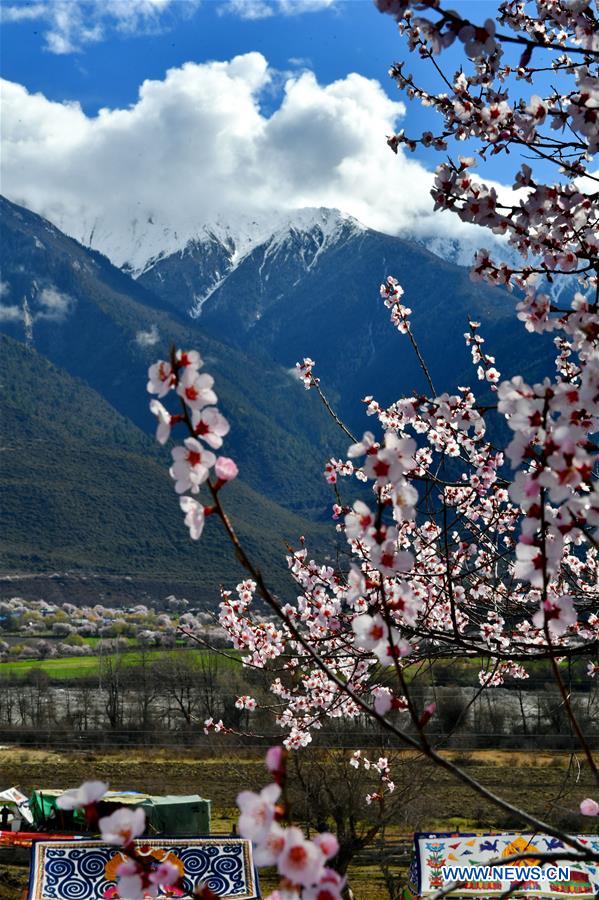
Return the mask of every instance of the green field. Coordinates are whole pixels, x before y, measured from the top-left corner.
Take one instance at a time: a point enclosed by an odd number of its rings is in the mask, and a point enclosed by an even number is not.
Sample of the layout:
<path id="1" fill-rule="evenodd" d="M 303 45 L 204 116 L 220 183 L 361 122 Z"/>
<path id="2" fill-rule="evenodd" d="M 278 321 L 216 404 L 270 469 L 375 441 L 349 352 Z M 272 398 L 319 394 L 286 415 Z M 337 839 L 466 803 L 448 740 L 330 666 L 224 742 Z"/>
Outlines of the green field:
<path id="1" fill-rule="evenodd" d="M 94 677 L 100 674 L 101 660 L 115 662 L 119 660 L 122 666 L 132 667 L 154 661 L 168 654 L 193 652 L 197 656 L 212 654 L 211 650 L 179 646 L 175 649 L 163 649 L 147 650 L 133 649 L 118 653 L 76 657 L 53 658 L 45 660 L 28 659 L 0 662 L 0 677 L 25 677 L 32 669 L 46 672 L 52 680 L 69 680 Z M 438 687 L 445 684 L 460 685 L 472 685 L 484 662 L 481 657 L 463 660 L 436 660 L 434 680 Z M 546 661 L 534 661 L 526 664 L 530 677 L 526 684 L 529 689 L 544 682 L 548 675 Z M 569 682 L 572 688 L 585 686 L 585 660 L 577 660 L 571 668 Z M 407 681 L 412 682 L 416 677 L 425 684 L 433 683 L 429 672 L 420 664 L 406 667 L 405 676 Z M 219 655 L 219 661 L 224 667 L 235 666 L 243 653 L 228 648 Z M 87 638 L 85 642 L 94 647 L 100 643 L 100 638 Z"/>
<path id="2" fill-rule="evenodd" d="M 120 664 L 129 667 L 139 666 L 143 663 L 153 662 L 162 657 L 173 653 L 192 652 L 197 655 L 211 652 L 189 648 L 191 649 L 165 650 L 152 650 L 143 652 L 139 650 L 126 651 L 125 653 L 75 657 L 55 658 L 44 660 L 23 660 L 0 662 L 0 677 L 26 677 L 31 670 L 44 671 L 52 680 L 71 680 L 81 678 L 90 678 L 100 675 L 101 661 L 121 662 Z M 234 660 L 227 659 L 224 655 L 219 657 L 223 665 L 231 666 L 236 664 Z"/>
<path id="3" fill-rule="evenodd" d="M 52 680 L 70 680 L 97 676 L 100 674 L 101 660 L 114 662 L 119 661 L 121 665 L 132 667 L 154 661 L 168 654 L 184 652 L 192 652 L 197 655 L 210 654 L 212 651 L 191 648 L 164 649 L 142 651 L 138 649 L 117 653 L 88 656 L 51 658 L 44 660 L 28 659 L 0 662 L 0 676 L 25 677 L 32 670 L 45 671 Z M 452 674 L 455 681 L 458 668 L 463 676 L 462 680 L 469 684 L 472 680 L 473 662 L 467 660 L 451 666 Z M 219 654 L 219 659 L 225 667 L 235 665 L 235 661 Z M 407 680 L 411 681 L 418 667 L 408 667 L 406 671 Z M 226 650 L 228 657 L 241 657 L 242 653 L 232 650 Z M 100 638 L 87 638 L 85 642 L 94 646 L 100 642 Z M 478 660 L 474 664 L 478 671 Z"/>
<path id="4" fill-rule="evenodd" d="M 42 660 L 21 660 L 0 663 L 0 675 L 20 676 L 25 677 L 31 669 L 46 672 L 52 679 L 71 679 L 98 675 L 100 671 L 100 663 L 102 659 L 114 661 L 120 660 L 121 664 L 127 666 L 139 665 L 142 659 L 142 654 L 138 651 L 131 651 L 116 655 L 71 657 Z M 150 651 L 145 654 L 146 660 L 154 660 L 167 651 Z"/>

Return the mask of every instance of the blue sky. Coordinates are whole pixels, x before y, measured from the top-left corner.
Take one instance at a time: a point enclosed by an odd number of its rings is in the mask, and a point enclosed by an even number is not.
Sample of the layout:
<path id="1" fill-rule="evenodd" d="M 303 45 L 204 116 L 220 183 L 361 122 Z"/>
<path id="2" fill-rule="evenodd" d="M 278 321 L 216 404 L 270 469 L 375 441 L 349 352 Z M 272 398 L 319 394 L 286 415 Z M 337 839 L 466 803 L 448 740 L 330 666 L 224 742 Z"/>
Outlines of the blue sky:
<path id="1" fill-rule="evenodd" d="M 236 55 L 257 50 L 264 54 L 272 67 L 282 72 L 304 67 L 311 69 L 321 83 L 328 83 L 354 72 L 378 80 L 393 100 L 400 95 L 387 73 L 392 61 L 410 56 L 410 67 L 427 85 L 434 86 L 437 80 L 428 65 L 406 51 L 392 19 L 379 13 L 370 0 L 335 0 L 324 8 L 289 16 L 278 12 L 274 3 L 266 0 L 274 14 L 258 18 L 246 18 L 235 9 L 228 9 L 228 0 L 170 0 L 158 18 L 142 22 L 136 31 L 121 31 L 106 20 L 103 40 L 79 43 L 77 51 L 59 54 L 48 51 L 46 35 L 49 27 L 43 17 L 7 23 L 1 28 L 3 76 L 55 101 L 77 100 L 90 117 L 102 107 L 126 107 L 136 101 L 140 84 L 146 79 L 161 79 L 169 68 L 191 61 L 227 60 Z M 412 133 L 433 125 L 436 119 L 421 108 L 419 103 L 408 104 L 406 123 Z M 490 0 L 463 0 L 452 5 L 481 16 L 496 7 Z M 32 8 L 40 6 L 38 0 L 3 0 L 1 8 Z M 266 115 L 278 100 L 275 86 L 260 98 Z M 490 177 L 501 178 L 503 170 L 502 160 L 492 160 L 488 169 Z M 80 6 L 89 21 L 95 20 L 89 3 L 67 0 L 72 6 Z M 451 52 L 443 57 L 450 71 L 457 57 Z M 430 151 L 415 151 L 432 167 Z M 50 7 L 60 0 L 46 0 Z"/>
<path id="2" fill-rule="evenodd" d="M 177 0 L 161 17 L 155 28 L 136 34 L 124 33 L 109 29 L 105 40 L 84 44 L 80 52 L 59 55 L 48 52 L 45 46 L 43 21 L 35 20 L 6 24 L 2 30 L 3 75 L 55 100 L 78 99 L 88 113 L 93 114 L 102 106 L 126 106 L 136 99 L 140 83 L 147 78 L 161 78 L 167 69 L 191 60 L 198 62 L 215 59 L 229 59 L 234 55 L 255 50 L 262 52 L 274 67 L 283 70 L 290 68 L 290 60 L 299 60 L 314 70 L 320 80 L 328 82 L 354 71 L 387 83 L 387 69 L 401 45 L 392 20 L 378 13 L 370 0 L 344 0 L 320 11 L 295 15 L 278 15 L 257 19 L 246 19 L 232 12 L 226 13 L 224 0 L 209 0 L 196 7 L 185 0 Z M 5 2 L 4 6 L 27 5 Z"/>
<path id="3" fill-rule="evenodd" d="M 3 191 L 12 199 L 35 210 L 82 241 L 94 229 L 99 248 L 116 259 L 123 222 L 154 221 L 181 234 L 217 218 L 312 206 L 338 207 L 373 228 L 392 233 L 451 238 L 474 233 L 451 215 L 433 214 L 430 190 L 433 170 L 444 156 L 425 150 L 393 156 L 384 138 L 401 126 L 410 136 L 437 125 L 434 114 L 403 98 L 387 74 L 392 61 L 409 57 L 409 69 L 426 87 L 439 88 L 438 77 L 427 64 L 406 51 L 392 19 L 379 13 L 370 0 L 2 0 L 2 74 L 5 79 L 3 133 Z M 510 185 L 516 165 L 495 156 L 481 170 L 481 176 Z M 493 13 L 495 2 L 459 0 L 452 5 L 480 18 Z M 461 58 L 454 47 L 440 58 L 444 69 L 452 74 Z"/>

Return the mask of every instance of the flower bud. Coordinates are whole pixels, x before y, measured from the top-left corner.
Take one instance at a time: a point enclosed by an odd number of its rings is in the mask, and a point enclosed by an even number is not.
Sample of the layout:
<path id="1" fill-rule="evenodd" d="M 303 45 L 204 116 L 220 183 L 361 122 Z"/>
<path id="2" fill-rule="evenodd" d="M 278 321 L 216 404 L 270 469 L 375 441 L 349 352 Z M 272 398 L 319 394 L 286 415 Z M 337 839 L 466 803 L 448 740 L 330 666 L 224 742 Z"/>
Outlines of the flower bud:
<path id="1" fill-rule="evenodd" d="M 215 472 L 219 482 L 223 484 L 236 478 L 238 474 L 238 468 L 234 460 L 226 457 L 220 457 L 216 460 L 215 467 Z"/>
<path id="2" fill-rule="evenodd" d="M 599 816 L 599 804 L 594 800 L 590 798 L 587 798 L 580 803 L 580 811 L 582 815 L 589 816 Z"/>

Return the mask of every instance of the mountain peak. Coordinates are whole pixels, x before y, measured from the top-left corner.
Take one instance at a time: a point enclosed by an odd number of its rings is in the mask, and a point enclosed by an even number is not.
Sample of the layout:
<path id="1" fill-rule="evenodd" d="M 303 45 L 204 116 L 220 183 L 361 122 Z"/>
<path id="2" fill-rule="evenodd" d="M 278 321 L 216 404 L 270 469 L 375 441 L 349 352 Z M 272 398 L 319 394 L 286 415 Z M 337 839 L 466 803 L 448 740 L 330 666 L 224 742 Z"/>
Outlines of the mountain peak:
<path id="1" fill-rule="evenodd" d="M 186 254 L 201 245 L 218 245 L 229 259 L 229 265 L 234 266 L 256 247 L 275 237 L 280 240 L 289 232 L 303 233 L 318 232 L 326 242 L 333 240 L 346 228 L 356 232 L 366 230 L 356 219 L 336 209 L 321 207 L 307 207 L 294 210 L 270 212 L 237 213 L 227 216 L 223 215 L 204 223 L 198 221 L 198 216 L 192 215 L 174 226 L 151 211 L 128 220 L 124 219 L 116 228 L 102 218 L 82 218 L 76 233 L 72 234 L 79 242 L 106 255 L 114 265 L 124 269 L 136 278 L 152 269 L 157 263 L 174 254 Z"/>
<path id="2" fill-rule="evenodd" d="M 190 240 L 181 254 L 193 254 L 200 258 L 201 274 L 209 277 L 202 282 L 201 278 L 195 282 L 201 286 L 198 292 L 194 292 L 193 303 L 189 310 L 193 317 L 200 315 L 204 304 L 248 257 L 259 257 L 259 273 L 276 259 L 279 265 L 284 258 L 291 260 L 301 272 L 309 272 L 324 251 L 368 230 L 351 216 L 336 209 L 307 207 L 301 209 L 256 217 L 237 217 L 234 223 L 217 222 L 213 225 L 203 226 L 204 238 Z M 214 243 L 210 273 L 206 251 L 206 238 Z M 140 276 L 151 274 L 151 269 L 162 260 L 158 259 L 148 264 Z M 225 252 L 218 258 L 218 248 Z M 264 278 L 268 281 L 269 275 L 265 271 Z"/>

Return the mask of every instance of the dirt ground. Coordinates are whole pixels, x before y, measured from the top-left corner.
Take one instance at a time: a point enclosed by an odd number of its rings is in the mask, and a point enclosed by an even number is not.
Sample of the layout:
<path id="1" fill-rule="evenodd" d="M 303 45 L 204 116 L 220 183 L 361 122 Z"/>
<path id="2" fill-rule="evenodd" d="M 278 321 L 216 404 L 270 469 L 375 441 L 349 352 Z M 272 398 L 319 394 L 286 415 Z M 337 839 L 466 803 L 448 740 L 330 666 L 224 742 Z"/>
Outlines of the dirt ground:
<path id="1" fill-rule="evenodd" d="M 67 754 L 15 748 L 0 748 L 0 787 L 19 785 L 26 793 L 35 788 L 67 788 L 79 785 L 84 780 L 97 778 L 108 782 L 113 789 L 139 790 L 150 793 L 197 794 L 212 799 L 212 833 L 228 834 L 236 818 L 235 797 L 243 788 L 257 789 L 268 782 L 261 753 L 255 751 L 199 757 L 136 749 L 128 753 L 89 753 Z M 530 812 L 572 831 L 588 828 L 590 821 L 583 823 L 576 811 L 581 798 L 593 795 L 590 774 L 567 754 L 532 754 L 502 751 L 478 751 L 466 754 L 457 754 L 457 760 L 469 774 L 515 803 L 525 805 Z M 391 834 L 422 830 L 467 830 L 471 828 L 487 830 L 517 828 L 518 824 L 443 771 L 429 767 L 423 773 L 422 791 L 402 809 L 401 820 L 391 827 Z M 387 897 L 380 874 L 366 861 L 350 873 L 357 900 L 378 900 Z M 25 868 L 4 866 L 0 856 L 0 900 L 20 900 L 28 877 Z"/>

